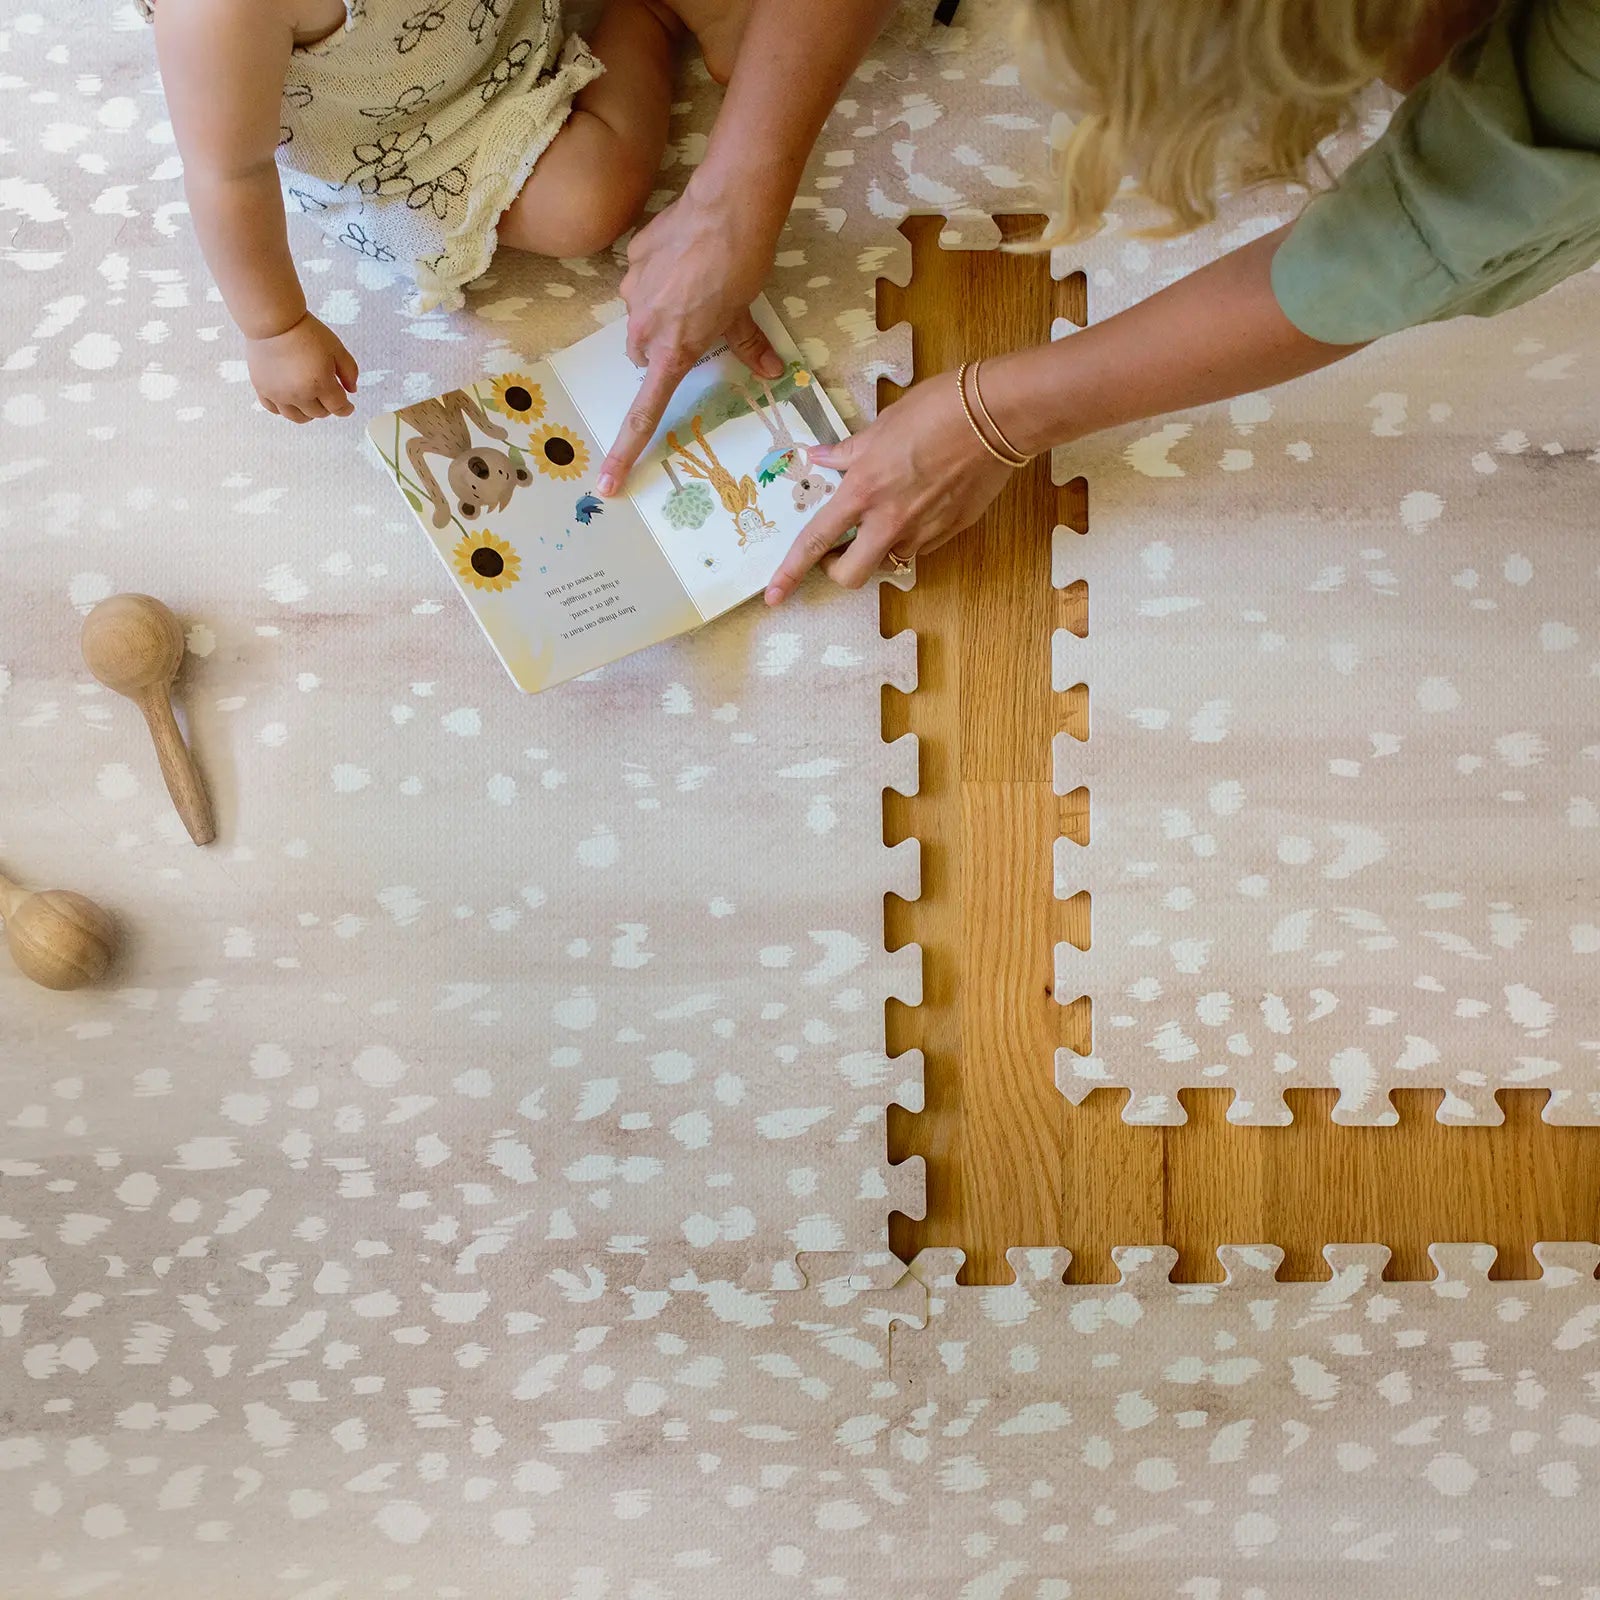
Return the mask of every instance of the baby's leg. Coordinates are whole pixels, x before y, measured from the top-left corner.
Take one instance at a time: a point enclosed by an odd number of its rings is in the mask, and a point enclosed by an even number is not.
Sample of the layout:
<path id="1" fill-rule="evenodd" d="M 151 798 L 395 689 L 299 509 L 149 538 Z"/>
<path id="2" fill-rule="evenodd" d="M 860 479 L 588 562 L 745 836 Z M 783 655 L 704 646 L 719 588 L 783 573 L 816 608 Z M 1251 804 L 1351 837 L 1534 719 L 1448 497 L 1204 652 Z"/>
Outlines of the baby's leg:
<path id="1" fill-rule="evenodd" d="M 577 95 L 569 119 L 539 161 L 517 197 L 499 220 L 499 243 L 551 257 L 576 258 L 605 249 L 634 223 L 654 186 L 668 131 L 677 48 L 682 29 L 672 12 L 655 0 L 610 0 L 588 42 L 607 71 Z"/>
<path id="2" fill-rule="evenodd" d="M 726 85 L 731 75 L 751 7 L 751 0 L 669 0 L 672 10 L 695 37 L 704 58 L 708 72 L 716 82 Z"/>

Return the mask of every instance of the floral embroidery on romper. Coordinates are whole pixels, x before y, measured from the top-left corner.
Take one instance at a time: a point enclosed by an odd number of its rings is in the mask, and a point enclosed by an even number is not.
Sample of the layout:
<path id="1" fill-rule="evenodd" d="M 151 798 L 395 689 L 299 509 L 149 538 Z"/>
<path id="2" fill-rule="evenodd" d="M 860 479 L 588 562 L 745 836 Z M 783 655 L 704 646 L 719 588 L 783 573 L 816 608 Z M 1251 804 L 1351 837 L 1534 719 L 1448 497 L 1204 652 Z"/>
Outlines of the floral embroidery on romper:
<path id="1" fill-rule="evenodd" d="M 580 38 L 563 34 L 558 0 L 345 0 L 345 24 L 323 40 L 297 49 L 283 93 L 278 155 L 289 203 L 334 239 L 373 261 L 401 265 L 417 280 L 419 310 L 460 306 L 462 286 L 485 271 L 494 250 L 497 222 L 567 118 L 575 95 L 604 70 Z M 136 0 L 148 19 L 160 0 Z"/>

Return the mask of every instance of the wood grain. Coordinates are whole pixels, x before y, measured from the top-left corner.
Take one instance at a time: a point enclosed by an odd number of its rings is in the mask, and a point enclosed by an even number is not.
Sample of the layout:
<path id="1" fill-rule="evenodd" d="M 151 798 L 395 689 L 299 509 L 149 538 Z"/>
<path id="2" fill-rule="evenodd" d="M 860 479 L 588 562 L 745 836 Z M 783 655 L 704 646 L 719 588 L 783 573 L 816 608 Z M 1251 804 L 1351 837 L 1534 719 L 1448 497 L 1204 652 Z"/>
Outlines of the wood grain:
<path id="1" fill-rule="evenodd" d="M 81 636 L 82 654 L 93 675 L 106 687 L 133 700 L 145 718 L 169 795 L 195 845 L 214 843 L 217 834 L 210 800 L 197 766 L 179 728 L 171 700 L 172 687 L 185 657 L 185 633 L 178 619 L 164 603 L 148 595 L 128 593 L 111 596 L 96 605 L 85 620 Z"/>
<path id="2" fill-rule="evenodd" d="M 1089 599 L 1082 583 L 1058 592 L 1050 584 L 1050 542 L 1056 524 L 1085 531 L 1091 507 L 1083 481 L 1057 488 L 1042 460 L 1017 474 L 984 522 L 922 563 L 912 591 L 882 590 L 883 631 L 917 630 L 920 686 L 913 696 L 884 691 L 884 737 L 915 731 L 922 742 L 921 790 L 915 798 L 885 794 L 885 841 L 922 840 L 922 897 L 915 903 L 886 899 L 887 944 L 920 943 L 924 951 L 924 1004 L 888 1006 L 889 1049 L 922 1048 L 926 1059 L 926 1109 L 915 1117 L 890 1108 L 890 1158 L 927 1157 L 929 1210 L 925 1222 L 894 1217 L 890 1236 L 903 1257 L 927 1246 L 959 1246 L 968 1253 L 963 1282 L 1009 1282 L 1008 1247 L 1063 1244 L 1075 1253 L 1069 1278 L 1113 1279 L 1113 1245 L 1167 1243 L 1179 1249 L 1178 1279 L 1218 1279 L 1220 1243 L 1276 1243 L 1287 1251 L 1281 1277 L 1324 1278 L 1324 1244 L 1377 1241 L 1391 1247 L 1390 1277 L 1431 1278 L 1428 1243 L 1470 1239 L 1498 1246 L 1497 1277 L 1536 1277 L 1535 1241 L 1600 1237 L 1600 1128 L 1555 1127 L 1542 1121 L 1543 1090 L 1503 1094 L 1503 1127 L 1447 1128 L 1433 1120 L 1439 1093 L 1397 1092 L 1398 1125 L 1360 1129 L 1332 1124 L 1333 1091 L 1289 1091 L 1295 1122 L 1286 1129 L 1229 1125 L 1230 1090 L 1186 1092 L 1187 1124 L 1171 1129 L 1123 1124 L 1123 1093 L 1101 1090 L 1073 1109 L 1053 1086 L 1055 1047 L 1088 1048 L 1088 1002 L 1052 993 L 1054 944 L 1090 943 L 1086 899 L 1055 900 L 1051 851 L 1058 833 L 1087 840 L 1093 796 L 1052 794 L 1049 745 L 1059 729 L 1087 737 L 1087 691 L 1052 691 L 1049 638 L 1057 626 L 1086 631 Z M 880 284 L 879 324 L 910 321 L 917 377 L 1047 337 L 1054 317 L 1087 320 L 1082 276 L 1056 283 L 1040 255 L 941 250 L 936 217 L 908 221 L 915 271 L 908 290 Z M 1037 220 L 1011 217 L 999 223 L 1006 238 L 1028 237 Z"/>
<path id="3" fill-rule="evenodd" d="M 55 889 L 32 893 L 0 874 L 0 916 L 5 926 L 0 939 L 7 945 L 18 970 L 34 982 L 53 990 L 70 990 L 100 981 L 114 959 L 118 933 L 113 919 L 97 905 L 77 892 Z"/>

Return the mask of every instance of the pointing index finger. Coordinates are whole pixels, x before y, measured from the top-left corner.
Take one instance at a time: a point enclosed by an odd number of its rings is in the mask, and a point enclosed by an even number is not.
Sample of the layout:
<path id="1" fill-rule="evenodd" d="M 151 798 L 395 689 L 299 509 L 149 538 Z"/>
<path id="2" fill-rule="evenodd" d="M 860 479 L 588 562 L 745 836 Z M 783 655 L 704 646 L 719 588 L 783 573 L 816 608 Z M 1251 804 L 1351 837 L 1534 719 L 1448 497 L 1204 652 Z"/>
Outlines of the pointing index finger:
<path id="1" fill-rule="evenodd" d="M 801 532 L 769 582 L 764 598 L 768 605 L 777 605 L 793 593 L 807 573 L 824 557 L 859 518 L 860 510 L 849 496 L 847 488 L 842 488 L 810 521 Z"/>
<path id="2" fill-rule="evenodd" d="M 637 460 L 658 426 L 669 402 L 690 364 L 676 357 L 658 355 L 652 359 L 615 442 L 602 463 L 596 488 L 602 496 L 611 496 L 619 492 Z"/>

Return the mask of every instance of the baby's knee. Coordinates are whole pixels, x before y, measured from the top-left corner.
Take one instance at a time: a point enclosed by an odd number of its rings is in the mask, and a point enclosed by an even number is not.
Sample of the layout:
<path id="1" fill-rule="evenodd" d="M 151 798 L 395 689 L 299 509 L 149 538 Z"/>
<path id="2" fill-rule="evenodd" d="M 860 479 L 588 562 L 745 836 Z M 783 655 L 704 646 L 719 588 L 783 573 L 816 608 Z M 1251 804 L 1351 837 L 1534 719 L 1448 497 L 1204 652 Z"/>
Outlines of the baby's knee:
<path id="1" fill-rule="evenodd" d="M 557 220 L 556 231 L 560 247 L 549 252 L 563 259 L 594 255 L 608 250 L 638 222 L 649 191 L 607 189 L 598 193 L 576 214 Z"/>
<path id="2" fill-rule="evenodd" d="M 630 131 L 606 127 L 604 136 L 598 136 L 607 153 L 598 163 L 589 203 L 586 226 L 593 240 L 592 250 L 607 248 L 638 222 L 655 184 L 661 160 L 661 150 Z"/>
<path id="3" fill-rule="evenodd" d="M 579 258 L 605 251 L 636 222 L 652 190 L 659 162 L 658 152 L 647 151 L 589 111 L 575 109 L 561 137 L 569 141 L 558 182 L 549 185 L 531 184 L 506 216 L 500 230 L 503 243 L 558 258 Z"/>
<path id="4" fill-rule="evenodd" d="M 563 208 L 541 217 L 536 227 L 525 231 L 514 228 L 501 230 L 501 242 L 545 256 L 562 260 L 578 259 L 598 254 L 610 248 L 626 229 L 627 224 L 618 224 L 610 211 L 604 208 L 575 208 L 569 211 Z"/>

